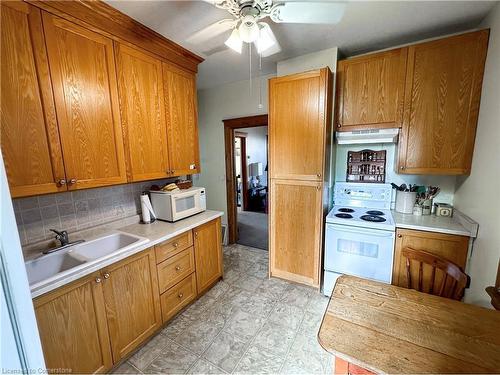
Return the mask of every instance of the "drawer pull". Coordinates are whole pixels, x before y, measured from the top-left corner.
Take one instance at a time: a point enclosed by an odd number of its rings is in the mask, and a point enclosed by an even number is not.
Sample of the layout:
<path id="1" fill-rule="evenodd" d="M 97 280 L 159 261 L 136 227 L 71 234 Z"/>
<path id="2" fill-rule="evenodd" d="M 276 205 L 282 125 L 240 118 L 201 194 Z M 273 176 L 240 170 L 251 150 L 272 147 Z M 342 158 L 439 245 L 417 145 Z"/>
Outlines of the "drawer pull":
<path id="1" fill-rule="evenodd" d="M 181 268 L 178 264 L 175 268 L 176 271 L 180 271 L 181 269 Z"/>
<path id="2" fill-rule="evenodd" d="M 182 299 L 184 295 L 183 294 L 181 291 L 178 295 L 178 298 Z"/>
<path id="3" fill-rule="evenodd" d="M 177 242 L 173 243 L 173 246 L 176 248 L 179 246 Z"/>
<path id="4" fill-rule="evenodd" d="M 101 278 L 97 277 L 95 280 L 96 283 L 100 283 L 101 282 Z"/>
<path id="5" fill-rule="evenodd" d="M 109 279 L 110 276 L 109 273 L 106 273 L 103 275 L 104 279 Z"/>

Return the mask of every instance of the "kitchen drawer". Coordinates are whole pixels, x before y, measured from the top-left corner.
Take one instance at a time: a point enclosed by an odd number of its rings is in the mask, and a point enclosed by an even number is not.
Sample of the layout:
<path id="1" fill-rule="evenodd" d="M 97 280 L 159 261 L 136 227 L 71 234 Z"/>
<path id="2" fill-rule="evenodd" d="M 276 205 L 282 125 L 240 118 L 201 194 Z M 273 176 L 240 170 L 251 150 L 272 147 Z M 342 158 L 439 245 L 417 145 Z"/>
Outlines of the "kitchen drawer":
<path id="1" fill-rule="evenodd" d="M 156 263 L 158 264 L 171 257 L 177 254 L 183 250 L 192 246 L 193 246 L 193 238 L 192 231 L 190 230 L 186 232 L 169 240 L 159 244 L 155 245 L 156 259 Z"/>
<path id="2" fill-rule="evenodd" d="M 196 274 L 192 272 L 192 274 L 161 295 L 160 297 L 162 314 L 162 318 L 164 323 L 174 316 L 179 311 L 195 299 L 197 294 L 196 285 Z"/>
<path id="3" fill-rule="evenodd" d="M 160 294 L 172 287 L 179 282 L 195 271 L 194 247 L 186 249 L 161 263 L 157 266 Z"/>

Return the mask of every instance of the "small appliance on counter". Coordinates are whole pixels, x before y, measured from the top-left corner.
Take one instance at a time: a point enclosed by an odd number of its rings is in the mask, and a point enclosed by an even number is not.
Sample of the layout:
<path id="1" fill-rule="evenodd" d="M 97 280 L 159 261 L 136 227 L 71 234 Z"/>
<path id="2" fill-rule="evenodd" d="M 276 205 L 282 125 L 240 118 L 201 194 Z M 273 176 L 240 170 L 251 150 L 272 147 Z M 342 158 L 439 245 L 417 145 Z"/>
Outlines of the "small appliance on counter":
<path id="1" fill-rule="evenodd" d="M 206 210 L 206 203 L 205 188 L 197 187 L 193 187 L 181 190 L 177 188 L 171 191 L 154 191 L 150 190 L 151 201 L 153 209 L 156 214 L 157 219 L 172 222 L 197 214 Z"/>
<path id="2" fill-rule="evenodd" d="M 451 204 L 441 203 L 435 203 L 435 214 L 436 216 L 447 217 L 452 217 L 453 213 L 453 206 L 449 205 Z"/>

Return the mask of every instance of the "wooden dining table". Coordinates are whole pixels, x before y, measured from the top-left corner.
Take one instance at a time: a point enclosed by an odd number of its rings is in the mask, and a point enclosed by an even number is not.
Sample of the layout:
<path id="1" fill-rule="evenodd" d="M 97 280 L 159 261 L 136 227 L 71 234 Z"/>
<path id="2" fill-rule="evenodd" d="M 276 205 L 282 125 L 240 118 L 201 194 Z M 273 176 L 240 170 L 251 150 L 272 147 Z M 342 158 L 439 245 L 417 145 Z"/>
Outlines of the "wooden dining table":
<path id="1" fill-rule="evenodd" d="M 391 285 L 350 276 L 341 276 L 337 281 L 333 291 L 318 334 L 318 339 L 323 348 L 337 357 L 335 373 L 419 374 L 426 373 L 440 374 L 447 373 L 500 373 L 500 312 L 490 309 Z"/>

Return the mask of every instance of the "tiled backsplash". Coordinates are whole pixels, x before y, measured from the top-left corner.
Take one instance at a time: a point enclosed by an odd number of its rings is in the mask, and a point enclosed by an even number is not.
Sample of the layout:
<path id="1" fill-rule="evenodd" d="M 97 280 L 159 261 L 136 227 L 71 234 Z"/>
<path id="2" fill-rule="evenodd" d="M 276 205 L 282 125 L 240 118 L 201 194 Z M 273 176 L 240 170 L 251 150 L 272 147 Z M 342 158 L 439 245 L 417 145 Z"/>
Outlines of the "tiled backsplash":
<path id="1" fill-rule="evenodd" d="M 170 180 L 157 180 L 116 186 L 45 195 L 15 199 L 13 201 L 15 214 L 22 246 L 53 238 L 54 234 L 49 229 L 64 230 L 71 232 L 77 231 L 138 214 L 141 210 L 139 197 L 141 192 L 148 189 L 153 184 L 162 185 Z"/>

